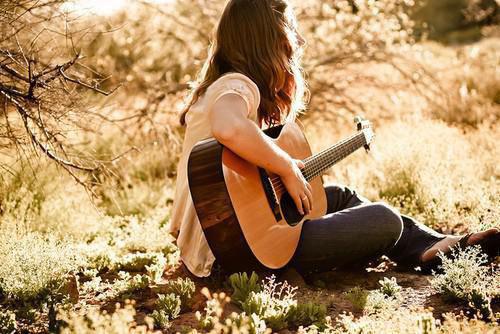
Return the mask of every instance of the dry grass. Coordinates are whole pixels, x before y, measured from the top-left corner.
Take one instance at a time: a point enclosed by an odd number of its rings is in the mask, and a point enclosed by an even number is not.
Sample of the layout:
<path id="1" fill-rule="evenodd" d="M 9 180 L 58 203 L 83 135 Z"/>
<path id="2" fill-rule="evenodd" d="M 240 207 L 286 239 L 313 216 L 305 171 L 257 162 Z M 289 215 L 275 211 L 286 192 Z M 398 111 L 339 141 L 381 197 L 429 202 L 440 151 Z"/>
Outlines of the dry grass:
<path id="1" fill-rule="evenodd" d="M 65 283 L 68 276 L 76 277 L 80 285 L 76 288 L 81 296 L 79 304 L 64 305 L 71 311 L 60 311 L 59 320 L 67 323 L 63 333 L 123 332 L 151 332 L 151 326 L 137 327 L 137 315 L 133 306 L 129 305 L 107 314 L 95 309 L 87 310 L 88 304 L 97 303 L 102 306 L 123 300 L 124 296 L 158 298 L 151 291 L 166 279 L 165 272 L 179 265 L 178 252 L 167 232 L 181 132 L 172 131 L 174 120 L 170 119 L 169 135 L 157 146 L 148 132 L 132 143 L 142 148 L 114 163 L 112 172 L 95 176 L 103 186 L 94 189 L 98 198 L 92 204 L 86 191 L 55 167 L 43 161 L 34 166 L 36 175 L 28 167 L 12 166 L 13 174 L 1 174 L 0 180 L 0 303 L 15 312 L 20 325 L 28 318 L 21 310 L 28 307 L 43 315 L 47 314 L 46 305 L 38 305 Z M 433 102 L 405 88 L 386 94 L 366 83 L 351 86 L 352 92 L 370 99 L 364 114 L 375 123 L 377 136 L 371 156 L 359 152 L 330 171 L 326 181 L 351 185 L 371 199 L 388 201 L 402 212 L 413 215 L 423 223 L 445 232 L 466 232 L 497 225 L 500 216 L 499 171 L 498 163 L 500 132 L 498 128 L 499 96 L 498 57 L 500 38 L 490 38 L 470 46 L 448 47 L 430 43 L 417 45 L 410 55 L 436 75 L 436 80 L 447 94 Z M 278 329 L 290 326 L 295 328 L 314 322 L 318 325 L 299 329 L 301 333 L 457 333 L 496 332 L 493 326 L 479 320 L 449 314 L 442 322 L 430 310 L 398 308 L 403 301 L 386 295 L 392 292 L 399 296 L 398 286 L 386 279 L 383 290 L 358 293 L 369 306 L 360 318 L 348 315 L 335 319 L 310 320 L 324 310 L 317 305 L 309 304 L 293 316 L 290 310 L 298 307 L 293 294 L 277 295 L 265 289 L 242 301 L 247 314 L 234 314 L 224 321 L 221 309 L 228 301 L 224 293 L 211 296 L 198 328 L 214 332 L 243 330 L 252 333 L 266 332 L 266 326 Z M 342 121 L 324 121 L 353 117 L 347 110 L 324 110 L 310 110 L 305 122 L 308 136 L 315 151 L 355 130 Z M 181 280 L 166 301 L 165 295 L 155 305 L 157 323 L 166 328 L 180 312 L 194 311 L 187 305 L 194 289 L 190 283 Z M 117 154 L 127 141 L 115 128 L 103 142 L 89 144 L 97 157 L 108 157 Z M 386 65 L 358 64 L 356 70 L 366 70 L 390 86 L 402 78 Z M 13 313 L 0 313 L 0 326 L 12 326 Z M 469 271 L 470 286 L 496 274 L 485 272 L 483 276 L 474 276 Z M 38 327 L 45 329 L 46 318 L 37 317 Z M 450 264 L 449 275 L 462 275 Z M 152 310 L 142 306 L 139 312 L 153 314 Z M 25 303 L 38 301 L 31 306 Z"/>

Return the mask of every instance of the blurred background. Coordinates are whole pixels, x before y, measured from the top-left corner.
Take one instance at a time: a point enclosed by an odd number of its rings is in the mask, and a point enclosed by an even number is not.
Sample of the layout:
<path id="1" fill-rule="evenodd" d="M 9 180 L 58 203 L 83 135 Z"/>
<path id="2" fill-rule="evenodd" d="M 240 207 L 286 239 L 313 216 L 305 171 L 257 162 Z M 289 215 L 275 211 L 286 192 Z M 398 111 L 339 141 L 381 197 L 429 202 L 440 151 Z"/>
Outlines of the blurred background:
<path id="1" fill-rule="evenodd" d="M 127 255 L 142 253 L 148 265 L 159 264 L 159 268 L 178 265 L 177 251 L 166 231 L 183 134 L 178 118 L 190 86 L 206 57 L 211 34 L 225 2 L 221 0 L 119 0 L 101 1 L 1 0 L 0 7 L 0 304 L 15 311 L 19 327 L 44 328 L 57 322 L 54 309 L 49 308 L 62 300 L 53 292 L 68 284 L 68 272 L 79 285 L 78 294 L 96 300 L 99 289 L 107 290 L 94 281 L 101 273 L 126 268 Z M 360 151 L 333 168 L 325 177 L 325 181 L 350 185 L 372 200 L 384 200 L 441 232 L 460 233 L 497 225 L 500 209 L 499 183 L 500 49 L 499 0 L 462 0 L 419 1 L 406 0 L 337 1 L 293 0 L 301 34 L 307 39 L 303 63 L 311 95 L 307 111 L 300 117 L 315 152 L 354 132 L 353 116 L 362 115 L 374 124 L 376 139 L 370 155 Z M 149 277 L 162 277 L 164 269 L 148 269 Z M 134 284 L 129 276 L 117 280 Z M 103 297 L 103 302 L 114 300 L 114 295 Z M 32 305 L 21 313 L 21 305 Z"/>

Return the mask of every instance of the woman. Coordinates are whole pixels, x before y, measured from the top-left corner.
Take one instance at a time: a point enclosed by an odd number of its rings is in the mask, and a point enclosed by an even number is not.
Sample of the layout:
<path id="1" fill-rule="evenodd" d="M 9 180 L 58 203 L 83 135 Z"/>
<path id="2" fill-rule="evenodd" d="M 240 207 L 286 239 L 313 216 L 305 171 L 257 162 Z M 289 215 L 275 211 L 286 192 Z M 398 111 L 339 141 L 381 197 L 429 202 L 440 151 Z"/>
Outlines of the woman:
<path id="1" fill-rule="evenodd" d="M 304 108 L 305 86 L 300 67 L 300 58 L 304 40 L 297 30 L 296 20 L 287 0 L 229 0 L 221 17 L 209 56 L 201 72 L 199 80 L 181 117 L 181 122 L 186 128 L 182 157 L 178 166 L 178 177 L 170 232 L 178 235 L 177 242 L 183 262 L 194 275 L 201 277 L 209 276 L 215 259 L 204 236 L 191 199 L 187 182 L 187 160 L 192 147 L 200 140 L 213 137 L 243 158 L 280 176 L 300 212 L 308 213 L 312 207 L 311 187 L 302 175 L 303 162 L 293 159 L 262 133 L 261 128 L 287 122 L 293 122 L 298 112 Z M 319 219 L 304 222 L 300 241 L 291 263 L 301 271 L 324 271 L 346 264 L 355 264 L 380 255 L 385 254 L 401 264 L 420 265 L 428 269 L 435 268 L 439 262 L 438 251 L 445 252 L 460 241 L 462 246 L 480 243 L 492 254 L 498 254 L 499 229 L 492 229 L 462 237 L 439 234 L 409 217 L 400 215 L 397 211 L 383 203 L 372 203 L 348 188 L 336 186 L 326 186 L 328 214 Z"/>

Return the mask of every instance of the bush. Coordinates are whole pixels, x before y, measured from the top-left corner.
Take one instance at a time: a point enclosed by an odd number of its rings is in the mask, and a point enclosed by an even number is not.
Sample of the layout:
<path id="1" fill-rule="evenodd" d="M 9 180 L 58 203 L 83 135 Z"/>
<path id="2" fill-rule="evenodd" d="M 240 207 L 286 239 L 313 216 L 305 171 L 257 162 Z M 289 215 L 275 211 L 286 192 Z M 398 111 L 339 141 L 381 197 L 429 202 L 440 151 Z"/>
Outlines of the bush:
<path id="1" fill-rule="evenodd" d="M 296 327 L 301 326 L 305 326 L 313 324 L 317 325 L 319 328 L 323 327 L 325 321 L 326 313 L 326 309 L 325 305 L 320 305 L 310 302 L 305 303 L 299 303 L 294 307 L 291 308 L 287 316 L 289 322 L 292 326 Z"/>
<path id="2" fill-rule="evenodd" d="M 254 271 L 249 278 L 246 272 L 244 273 L 236 273 L 232 274 L 229 278 L 229 282 L 233 290 L 231 297 L 232 301 L 240 305 L 241 306 L 245 301 L 248 297 L 251 292 L 261 292 L 261 287 L 258 281 L 259 279 L 258 275 Z"/>
<path id="3" fill-rule="evenodd" d="M 170 294 L 174 294 L 180 298 L 182 307 L 185 308 L 190 304 L 193 295 L 195 291 L 195 285 L 193 281 L 188 277 L 184 278 L 184 279 L 180 277 L 175 280 L 167 282 L 166 291 L 170 293 Z"/>
<path id="4" fill-rule="evenodd" d="M 394 277 L 390 279 L 383 277 L 385 278 L 379 281 L 380 288 L 377 290 L 369 291 L 357 286 L 344 293 L 346 297 L 352 304 L 355 310 L 359 311 L 363 311 L 364 314 L 374 314 L 389 310 L 393 310 L 400 306 L 402 301 L 401 288 L 397 283 Z"/>
<path id="5" fill-rule="evenodd" d="M 30 233 L 22 235 L 2 231 L 0 246 L 0 291 L 10 297 L 18 300 L 29 301 L 42 298 L 55 293 L 64 285 L 70 272 L 76 270 L 81 260 L 72 246 L 48 236 L 43 236 L 38 233 Z"/>
<path id="6" fill-rule="evenodd" d="M 500 295 L 500 288 L 498 284 L 500 280 L 500 272 L 498 270 L 494 271 L 483 265 L 487 262 L 487 256 L 481 253 L 481 249 L 478 245 L 477 247 L 469 247 L 464 250 L 453 248 L 451 252 L 452 258 L 448 258 L 442 254 L 438 254 L 442 260 L 442 274 L 433 274 L 431 281 L 431 285 L 446 298 L 456 299 L 465 301 L 478 310 L 484 319 L 493 317 L 491 306 L 491 299 Z"/>
<path id="7" fill-rule="evenodd" d="M 359 311 L 363 310 L 367 302 L 368 294 L 369 296 L 369 291 L 365 290 L 358 286 L 357 286 L 344 293 L 345 297 L 350 301 L 353 306 L 355 310 Z"/>
<path id="8" fill-rule="evenodd" d="M 297 301 L 294 297 L 296 288 L 292 287 L 286 282 L 276 282 L 275 276 L 272 276 L 262 283 L 262 290 L 259 292 L 250 292 L 242 307 L 243 311 L 249 314 L 256 314 L 261 319 L 265 321 L 267 326 L 275 330 L 287 328 L 289 319 L 288 318 L 289 314 L 297 305 Z"/>
<path id="9" fill-rule="evenodd" d="M 389 297 L 384 294 L 379 290 L 369 291 L 364 309 L 363 308 L 363 313 L 369 315 L 392 310 L 396 310 L 401 304 L 402 299 L 393 297 Z"/>
<path id="10" fill-rule="evenodd" d="M 420 310 L 409 310 L 404 308 L 397 310 L 391 310 L 377 313 L 373 315 L 365 315 L 356 320 L 351 316 L 342 316 L 338 319 L 339 323 L 337 327 L 337 333 L 355 334 L 368 333 L 403 334 L 410 334 L 433 333 L 437 334 L 436 328 L 438 323 L 430 311 Z"/>
<path id="11" fill-rule="evenodd" d="M 391 277 L 391 279 L 385 277 L 381 280 L 379 280 L 380 289 L 381 293 L 388 297 L 399 297 L 402 289 L 397 283 L 397 281 L 395 277 Z"/>
<path id="12" fill-rule="evenodd" d="M 256 318 L 251 321 L 254 325 L 263 321 L 265 325 L 274 330 L 278 330 L 286 328 L 290 326 L 309 325 L 313 323 L 320 325 L 323 323 L 326 313 L 326 307 L 323 305 L 318 305 L 310 302 L 306 303 L 298 303 L 295 297 L 295 292 L 296 288 L 291 286 L 286 282 L 277 282 L 274 276 L 268 278 L 259 285 L 257 274 L 252 273 L 250 277 L 245 273 L 237 273 L 230 276 L 229 280 L 232 287 L 235 300 L 242 308 L 245 314 Z"/>
<path id="13" fill-rule="evenodd" d="M 199 326 L 204 330 L 211 334 L 228 333 L 238 333 L 261 334 L 270 334 L 271 330 L 266 328 L 266 323 L 255 314 L 248 315 L 244 312 L 239 314 L 233 312 L 229 317 L 223 320 L 222 318 L 223 308 L 231 299 L 224 293 L 217 293 L 211 294 L 207 288 L 203 288 L 201 292 L 208 300 L 204 309 L 205 313 L 203 316 L 200 312 L 196 312 L 196 316 L 199 322 Z"/>
<path id="14" fill-rule="evenodd" d="M 101 311 L 95 308 L 88 310 L 84 313 L 78 313 L 74 311 L 62 311 L 58 314 L 58 318 L 63 325 L 60 331 L 61 334 L 82 334 L 109 333 L 148 334 L 153 333 L 152 323 L 152 319 L 146 317 L 145 321 L 147 325 L 138 326 L 134 320 L 136 313 L 133 303 L 127 301 L 123 308 L 119 303 L 113 313 L 109 314 L 105 311 Z"/>
<path id="15" fill-rule="evenodd" d="M 149 276 L 153 282 L 158 283 L 162 278 L 162 277 L 167 265 L 167 260 L 163 254 L 161 253 L 160 253 L 155 257 L 154 262 L 149 265 L 145 266 L 145 268 Z"/>
<path id="16" fill-rule="evenodd" d="M 1 311 L 0 312 L 0 332 L 8 334 L 16 332 L 17 328 L 16 318 L 15 313 L 8 310 L 3 310 Z"/>
<path id="17" fill-rule="evenodd" d="M 155 322 L 155 325 L 161 328 L 170 328 L 170 320 L 177 318 L 179 316 L 181 309 L 181 298 L 173 293 L 166 294 L 168 295 L 159 294 L 158 299 L 156 303 L 156 309 L 151 315 Z"/>
<path id="18" fill-rule="evenodd" d="M 103 282 L 100 276 L 98 276 L 87 282 L 83 283 L 82 290 L 86 293 L 93 293 L 98 295 L 94 298 L 99 301 L 107 301 L 119 298 L 123 300 L 131 297 L 132 293 L 137 291 L 146 289 L 150 283 L 150 279 L 148 275 L 143 274 L 139 274 L 132 276 L 128 272 L 120 271 L 118 274 L 118 278 L 113 281 L 105 281 Z"/>
<path id="19" fill-rule="evenodd" d="M 148 275 L 141 274 L 132 276 L 127 272 L 121 271 L 117 274 L 119 275 L 119 279 L 112 283 L 111 289 L 108 293 L 109 298 L 115 298 L 119 297 L 124 298 L 129 298 L 133 292 L 144 289 L 148 287 L 150 283 L 150 279 Z"/>
<path id="20" fill-rule="evenodd" d="M 493 175 L 484 167 L 488 166 L 477 159 L 477 147 L 472 147 L 470 139 L 462 135 L 459 131 L 441 122 L 421 120 L 410 128 L 399 123 L 387 127 L 378 139 L 381 144 L 388 143 L 387 147 L 378 152 L 377 168 L 370 169 L 368 180 L 370 189 L 378 189 L 378 196 L 400 209 L 402 213 L 411 215 L 426 225 L 450 229 L 455 226 L 442 226 L 443 222 L 452 221 L 471 226 L 471 229 L 476 229 L 480 223 L 480 217 L 488 212 L 498 212 L 497 199 L 489 195 L 495 187 L 492 182 Z M 436 138 L 439 138 L 440 144 L 436 145 Z"/>

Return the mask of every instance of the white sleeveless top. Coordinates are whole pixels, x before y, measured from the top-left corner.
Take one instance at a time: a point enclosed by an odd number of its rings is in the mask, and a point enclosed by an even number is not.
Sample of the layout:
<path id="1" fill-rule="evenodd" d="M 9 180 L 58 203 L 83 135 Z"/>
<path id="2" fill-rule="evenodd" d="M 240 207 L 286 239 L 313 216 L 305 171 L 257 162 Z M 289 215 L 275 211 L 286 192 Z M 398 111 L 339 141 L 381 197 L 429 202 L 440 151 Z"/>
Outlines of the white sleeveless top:
<path id="1" fill-rule="evenodd" d="M 231 72 L 222 76 L 209 86 L 204 94 L 190 108 L 186 115 L 186 129 L 181 157 L 177 169 L 177 177 L 176 188 L 170 225 L 170 233 L 177 234 L 177 242 L 182 260 L 191 273 L 199 277 L 209 276 L 215 259 L 204 235 L 193 204 L 188 185 L 187 174 L 187 163 L 191 150 L 196 143 L 207 138 L 213 137 L 209 120 L 209 110 L 219 98 L 228 93 L 234 93 L 240 95 L 246 102 L 248 109 L 248 118 L 258 123 L 257 110 L 260 103 L 260 95 L 257 85 L 249 78 L 243 74 Z"/>

